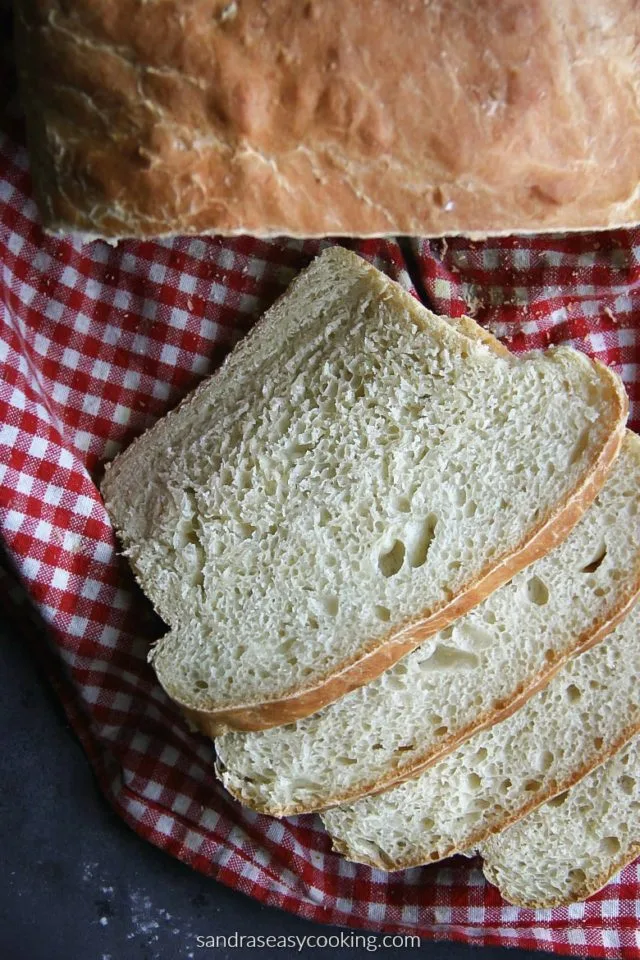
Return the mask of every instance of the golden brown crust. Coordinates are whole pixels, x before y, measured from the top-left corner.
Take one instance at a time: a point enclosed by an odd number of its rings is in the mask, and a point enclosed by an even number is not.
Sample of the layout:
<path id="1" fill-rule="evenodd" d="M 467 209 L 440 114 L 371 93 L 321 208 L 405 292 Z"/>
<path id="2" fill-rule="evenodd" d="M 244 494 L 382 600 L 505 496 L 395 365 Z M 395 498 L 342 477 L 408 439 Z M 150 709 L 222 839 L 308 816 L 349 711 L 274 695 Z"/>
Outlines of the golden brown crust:
<path id="1" fill-rule="evenodd" d="M 375 858 L 360 855 L 356 858 L 351 851 L 347 842 L 331 836 L 333 849 L 347 858 L 388 872 L 392 872 L 439 861 L 474 849 L 491 836 L 506 829 L 549 800 L 568 790 L 594 770 L 616 754 L 621 748 L 640 732 L 640 722 L 636 722 L 627 727 L 606 751 L 602 751 L 578 768 L 573 775 L 562 781 L 554 781 L 542 795 L 535 794 L 514 813 L 500 823 L 479 829 L 465 839 L 464 846 L 453 845 L 441 854 L 412 857 L 408 855 L 405 859 L 389 864 Z"/>
<path id="2" fill-rule="evenodd" d="M 431 636 L 468 612 L 522 569 L 547 553 L 565 539 L 603 486 L 609 470 L 619 451 L 625 431 L 624 424 L 628 402 L 623 386 L 605 367 L 600 367 L 609 377 L 617 402 L 612 418 L 611 433 L 590 473 L 583 482 L 553 515 L 542 521 L 531 537 L 517 550 L 486 569 L 478 578 L 451 601 L 424 619 L 417 619 L 389 632 L 386 638 L 374 640 L 375 648 L 308 690 L 293 692 L 290 696 L 269 702 L 213 711 L 196 711 L 185 704 L 190 720 L 209 736 L 218 736 L 230 730 L 253 731 L 286 724 L 309 715 L 375 678 Z"/>
<path id="3" fill-rule="evenodd" d="M 600 228 L 640 221 L 640 106 L 638 92 L 640 13 L 636 0 L 505 0 L 441 0 L 430 4 L 411 0 L 305 0 L 207 0 L 148 2 L 137 0 L 14 0 L 19 56 L 35 185 L 46 227 L 108 237 L 196 233 L 278 235 L 490 234 Z"/>
<path id="4" fill-rule="evenodd" d="M 594 895 L 608 884 L 610 880 L 626 866 L 634 861 L 640 854 L 640 841 L 630 846 L 627 852 L 611 863 L 610 868 L 576 888 L 571 897 L 554 896 L 543 900 L 531 900 L 509 896 L 498 881 L 496 872 L 490 863 L 483 861 L 483 872 L 487 880 L 499 889 L 501 896 L 510 903 L 517 906 L 534 909 L 541 909 L 558 907 L 585 900 Z"/>

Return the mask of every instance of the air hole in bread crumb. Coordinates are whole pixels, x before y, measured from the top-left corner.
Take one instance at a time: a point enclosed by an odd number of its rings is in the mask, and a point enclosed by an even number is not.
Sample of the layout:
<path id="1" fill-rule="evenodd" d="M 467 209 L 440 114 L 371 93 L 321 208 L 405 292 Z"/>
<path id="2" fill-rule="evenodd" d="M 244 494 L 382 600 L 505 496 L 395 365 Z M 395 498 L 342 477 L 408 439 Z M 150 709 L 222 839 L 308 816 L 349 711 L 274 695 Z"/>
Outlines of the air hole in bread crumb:
<path id="1" fill-rule="evenodd" d="M 411 540 L 409 561 L 412 568 L 419 568 L 426 562 L 430 546 L 434 538 L 437 523 L 437 519 L 434 514 L 430 514 L 421 521 Z"/>
<path id="2" fill-rule="evenodd" d="M 598 570 L 605 558 L 607 553 L 607 549 L 606 544 L 602 543 L 591 560 L 582 567 L 582 572 L 587 573 L 593 573 Z"/>
<path id="3" fill-rule="evenodd" d="M 575 868 L 568 871 L 567 878 L 570 883 L 574 888 L 584 885 L 586 878 L 585 872 L 581 869 Z"/>
<path id="4" fill-rule="evenodd" d="M 433 819 L 429 817 L 426 817 L 421 820 L 421 825 L 424 830 L 430 830 L 434 828 L 435 823 Z"/>
<path id="5" fill-rule="evenodd" d="M 595 738 L 594 739 L 594 747 L 599 751 L 602 747 L 604 742 L 602 737 L 597 737 Z"/>
<path id="6" fill-rule="evenodd" d="M 466 518 L 470 518 L 474 516 L 477 511 L 477 503 L 474 501 L 469 501 L 465 506 L 464 511 L 464 515 Z"/>
<path id="7" fill-rule="evenodd" d="M 434 735 L 438 737 L 442 737 L 448 734 L 449 730 L 448 726 L 444 725 L 437 727 L 434 731 Z"/>
<path id="8" fill-rule="evenodd" d="M 322 603 L 324 609 L 328 615 L 334 617 L 337 615 L 339 608 L 339 602 L 336 596 L 328 596 L 323 599 Z"/>
<path id="9" fill-rule="evenodd" d="M 585 452 L 589 444 L 589 428 L 584 428 L 581 432 L 572 450 L 568 463 L 569 466 L 574 465 L 582 456 Z"/>
<path id="10" fill-rule="evenodd" d="M 570 702 L 577 702 L 581 698 L 582 694 L 579 688 L 574 684 L 570 684 L 566 689 L 565 693 L 567 698 Z"/>
<path id="11" fill-rule="evenodd" d="M 357 759 L 349 757 L 343 756 L 336 757 L 336 762 L 341 766 L 351 766 L 357 764 Z"/>
<path id="12" fill-rule="evenodd" d="M 627 775 L 624 775 L 619 778 L 618 782 L 621 789 L 624 794 L 628 796 L 632 796 L 635 790 L 636 785 L 636 781 L 631 777 Z"/>
<path id="13" fill-rule="evenodd" d="M 526 781 L 524 787 L 525 791 L 530 792 L 535 792 L 539 790 L 541 786 L 541 782 L 538 780 L 533 779 Z"/>
<path id="14" fill-rule="evenodd" d="M 318 526 L 322 528 L 323 527 L 327 526 L 331 518 L 329 512 L 326 507 L 321 507 L 319 512 L 318 521 Z"/>
<path id="15" fill-rule="evenodd" d="M 290 459 L 298 459 L 302 457 L 307 453 L 313 451 L 315 444 L 311 443 L 292 443 L 288 449 L 288 455 Z"/>
<path id="16" fill-rule="evenodd" d="M 532 576 L 527 583 L 527 595 L 529 600 L 536 605 L 542 606 L 548 603 L 549 597 L 549 591 L 545 583 L 537 576 Z"/>
<path id="17" fill-rule="evenodd" d="M 467 777 L 467 784 L 469 788 L 473 790 L 477 790 L 481 787 L 482 783 L 482 779 L 479 775 L 472 771 Z"/>
<path id="18" fill-rule="evenodd" d="M 564 804 L 567 799 L 569 795 L 569 791 L 567 790 L 548 801 L 548 806 L 553 808 L 558 807 Z"/>
<path id="19" fill-rule="evenodd" d="M 405 744 L 399 746 L 394 752 L 394 754 L 400 754 L 404 753 L 409 752 L 415 749 L 415 743 L 409 743 Z"/>
<path id="20" fill-rule="evenodd" d="M 611 856 L 616 854 L 620 851 L 621 847 L 619 839 L 614 836 L 609 836 L 601 839 L 600 846 L 604 854 Z"/>
<path id="21" fill-rule="evenodd" d="M 548 750 L 544 750 L 541 754 L 538 759 L 538 769 L 543 772 L 548 771 L 551 767 L 553 763 L 554 759 L 554 754 Z"/>
<path id="22" fill-rule="evenodd" d="M 376 618 L 384 622 L 389 622 L 391 615 L 390 610 L 386 607 L 381 605 L 377 605 L 374 607 L 374 611 Z"/>
<path id="23" fill-rule="evenodd" d="M 502 794 L 507 794 L 512 787 L 512 781 L 507 778 L 502 781 L 500 785 L 499 790 Z"/>
<path id="24" fill-rule="evenodd" d="M 390 549 L 384 553 L 380 554 L 378 561 L 378 567 L 380 572 L 385 578 L 389 578 L 395 575 L 399 572 L 403 565 L 405 557 L 405 544 L 400 540 L 395 540 Z"/>
<path id="25" fill-rule="evenodd" d="M 208 682 L 204 680 L 195 680 L 194 685 L 195 689 L 199 690 L 203 690 L 208 689 Z"/>

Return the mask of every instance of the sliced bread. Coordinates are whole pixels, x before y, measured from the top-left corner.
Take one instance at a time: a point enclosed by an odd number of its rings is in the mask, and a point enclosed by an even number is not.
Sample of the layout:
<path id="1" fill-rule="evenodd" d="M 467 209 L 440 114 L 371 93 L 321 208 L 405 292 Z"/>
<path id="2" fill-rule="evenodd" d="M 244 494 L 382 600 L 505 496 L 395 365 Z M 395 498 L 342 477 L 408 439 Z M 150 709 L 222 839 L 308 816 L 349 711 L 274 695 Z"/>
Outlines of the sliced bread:
<path id="1" fill-rule="evenodd" d="M 198 713 L 210 731 L 265 728 L 305 717 L 371 679 L 468 610 L 567 535 L 600 488 L 622 439 L 628 401 L 617 375 L 568 347 L 520 359 L 496 352 L 428 311 L 405 291 L 355 255 L 336 247 L 328 249 L 304 272 L 213 377 L 113 462 L 101 484 L 106 503 L 141 585 L 171 629 L 153 650 L 152 661 L 162 685 L 175 700 Z"/>
<path id="2" fill-rule="evenodd" d="M 501 833 L 490 838 L 480 846 L 485 877 L 498 887 L 503 897 L 511 903 L 532 908 L 555 907 L 586 899 L 607 884 L 612 877 L 640 854 L 640 737 L 636 737 L 616 754 L 570 790 L 559 795 Z"/>
<path id="3" fill-rule="evenodd" d="M 228 733 L 216 740 L 217 773 L 228 790 L 241 801 L 259 811 L 278 816 L 312 811 L 352 800 L 407 778 L 455 748 L 478 729 L 500 719 L 535 693 L 570 655 L 603 637 L 628 610 L 640 590 L 640 438 L 629 431 L 605 485 L 566 541 L 500 588 L 464 617 L 430 639 L 375 680 L 307 718 L 288 725 L 252 733 Z"/>
<path id="4" fill-rule="evenodd" d="M 566 790 L 615 753 L 640 730 L 640 602 L 636 606 L 607 638 L 567 663 L 546 688 L 510 717 L 479 733 L 417 777 L 376 796 L 365 797 L 350 806 L 333 808 L 321 816 L 333 839 L 335 849 L 351 859 L 390 871 L 431 862 L 475 847 L 492 834 L 509 826 L 544 802 Z"/>

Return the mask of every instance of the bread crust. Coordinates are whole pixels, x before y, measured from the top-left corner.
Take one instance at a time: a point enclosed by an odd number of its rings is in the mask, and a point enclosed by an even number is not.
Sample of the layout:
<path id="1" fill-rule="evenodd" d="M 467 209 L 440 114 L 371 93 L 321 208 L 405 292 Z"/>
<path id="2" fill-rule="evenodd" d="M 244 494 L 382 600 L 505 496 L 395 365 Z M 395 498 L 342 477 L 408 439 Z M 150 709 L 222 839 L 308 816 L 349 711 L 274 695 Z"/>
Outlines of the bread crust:
<path id="1" fill-rule="evenodd" d="M 200 234 L 277 236 L 484 235 L 607 228 L 640 221 L 640 111 L 635 82 L 639 70 L 640 12 L 634 0 L 507 0 L 441 0 L 437 4 L 398 0 L 377 0 L 374 13 L 363 0 L 347 3 L 338 0 L 203 0 L 142 3 L 137 0 L 14 0 L 19 64 L 34 184 L 46 228 L 108 238 Z"/>
<path id="2" fill-rule="evenodd" d="M 501 895 L 508 903 L 525 908 L 537 909 L 554 908 L 585 900 L 597 893 L 608 884 L 613 877 L 640 855 L 640 840 L 636 843 L 632 844 L 626 854 L 613 861 L 610 868 L 576 888 L 575 894 L 570 897 L 557 896 L 539 900 L 522 898 L 508 894 L 498 881 L 496 872 L 490 863 L 483 861 L 482 867 L 486 880 L 498 888 Z"/>
<path id="3" fill-rule="evenodd" d="M 347 859 L 388 872 L 393 872 L 440 861 L 475 848 L 491 836 L 506 829 L 546 802 L 568 790 L 599 766 L 611 758 L 627 743 L 640 732 L 640 721 L 629 725 L 607 750 L 599 752 L 592 761 L 585 763 L 577 769 L 573 775 L 562 781 L 551 783 L 548 790 L 523 804 L 520 808 L 498 824 L 479 829 L 464 840 L 464 847 L 452 845 L 442 854 L 431 853 L 431 856 L 408 857 L 404 860 L 390 863 L 377 858 L 360 855 L 356 857 L 347 842 L 331 836 L 333 850 L 343 855 Z"/>

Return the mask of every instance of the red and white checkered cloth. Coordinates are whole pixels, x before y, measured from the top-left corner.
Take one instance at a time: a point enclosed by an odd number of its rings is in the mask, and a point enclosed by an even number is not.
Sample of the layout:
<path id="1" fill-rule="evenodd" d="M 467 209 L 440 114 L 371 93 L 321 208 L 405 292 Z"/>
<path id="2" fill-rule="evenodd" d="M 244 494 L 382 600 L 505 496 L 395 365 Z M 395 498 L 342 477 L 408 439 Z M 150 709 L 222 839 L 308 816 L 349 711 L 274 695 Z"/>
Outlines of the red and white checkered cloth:
<path id="1" fill-rule="evenodd" d="M 319 921 L 485 944 L 516 945 L 584 956 L 640 957 L 640 869 L 637 862 L 588 903 L 551 911 L 522 910 L 506 905 L 475 864 L 461 859 L 390 875 L 347 862 L 334 854 L 316 816 L 274 820 L 239 807 L 213 778 L 211 742 L 192 733 L 158 685 L 145 659 L 149 645 L 163 630 L 117 553 L 117 545 L 95 484 L 102 463 L 154 421 L 211 370 L 323 244 L 317 241 L 193 238 L 168 241 L 82 244 L 43 236 L 31 197 L 26 152 L 0 133 L 0 531 L 16 574 L 0 577 L 1 606 L 10 604 L 26 639 L 44 662 L 109 801 L 139 834 L 199 870 L 262 901 Z M 632 401 L 632 426 L 640 422 L 640 232 L 618 231 L 609 234 L 474 242 L 462 240 L 413 243 L 409 264 L 395 242 L 369 240 L 349 245 L 412 289 L 409 270 L 435 310 L 453 314 L 471 312 L 516 351 L 566 341 L 614 366 L 622 374 Z"/>

